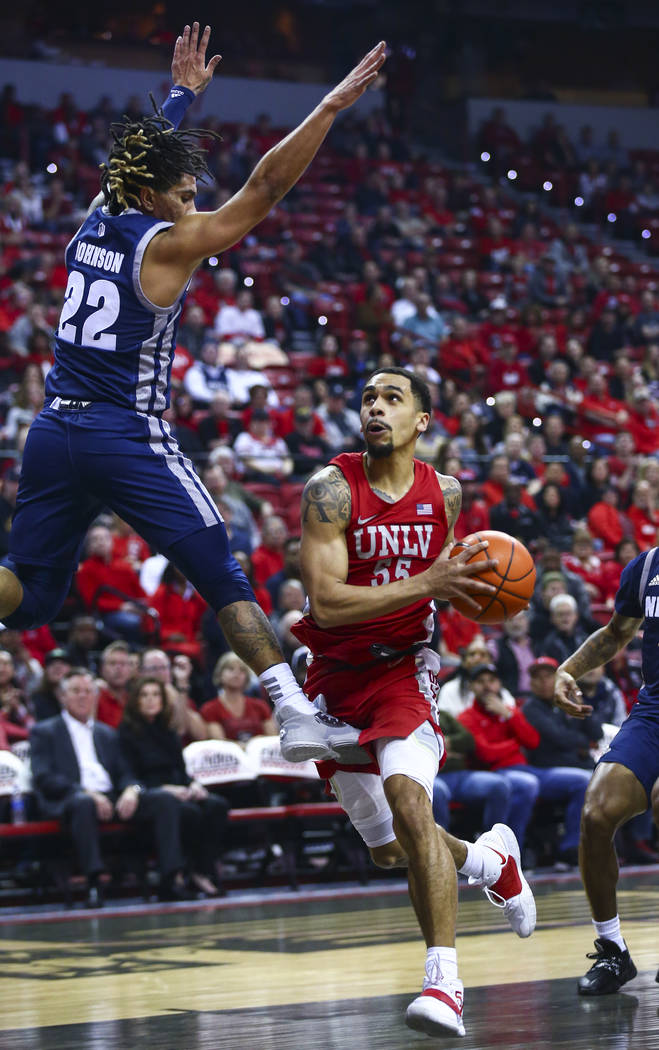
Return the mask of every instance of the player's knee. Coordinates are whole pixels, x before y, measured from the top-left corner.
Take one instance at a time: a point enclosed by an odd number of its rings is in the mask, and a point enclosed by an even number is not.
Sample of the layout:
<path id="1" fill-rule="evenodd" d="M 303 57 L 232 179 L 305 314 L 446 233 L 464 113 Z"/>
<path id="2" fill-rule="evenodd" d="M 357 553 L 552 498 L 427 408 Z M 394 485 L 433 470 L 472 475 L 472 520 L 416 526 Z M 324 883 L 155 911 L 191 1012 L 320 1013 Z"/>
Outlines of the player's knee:
<path id="1" fill-rule="evenodd" d="M 581 817 L 581 826 L 582 836 L 587 839 L 601 836 L 612 837 L 620 821 L 618 815 L 612 807 L 596 793 L 587 793 L 583 805 Z"/>
<path id="2" fill-rule="evenodd" d="M 370 848 L 370 855 L 375 865 L 383 869 L 406 868 L 408 865 L 408 858 L 397 840 L 384 845 Z"/>
<path id="3" fill-rule="evenodd" d="M 216 613 L 227 606 L 240 601 L 248 601 L 256 604 L 256 599 L 252 588 L 234 556 L 229 549 L 226 531 L 223 525 L 215 525 L 176 542 L 167 552 L 168 556 L 192 584 Z"/>
<path id="4" fill-rule="evenodd" d="M 394 817 L 394 823 L 398 833 L 406 840 L 410 838 L 419 839 L 428 833 L 429 822 L 434 826 L 435 822 L 428 797 L 422 788 L 417 792 L 410 792 L 398 797 L 390 803 Z"/>

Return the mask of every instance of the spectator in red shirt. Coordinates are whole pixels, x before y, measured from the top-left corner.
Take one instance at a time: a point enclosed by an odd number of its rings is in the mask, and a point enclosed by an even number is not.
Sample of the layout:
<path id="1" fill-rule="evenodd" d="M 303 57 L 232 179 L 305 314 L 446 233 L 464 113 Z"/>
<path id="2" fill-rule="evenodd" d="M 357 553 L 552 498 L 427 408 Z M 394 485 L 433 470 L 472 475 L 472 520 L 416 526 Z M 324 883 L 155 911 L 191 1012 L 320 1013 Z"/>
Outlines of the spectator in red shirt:
<path id="1" fill-rule="evenodd" d="M 313 413 L 313 424 L 312 433 L 316 436 L 325 436 L 325 430 L 322 420 L 314 410 L 313 390 L 305 381 L 297 385 L 293 392 L 293 402 L 289 408 L 279 413 L 275 431 L 278 437 L 286 438 L 295 428 L 295 412 L 301 408 L 311 408 Z"/>
<path id="2" fill-rule="evenodd" d="M 602 577 L 603 563 L 594 550 L 593 538 L 590 532 L 584 528 L 577 528 L 573 534 L 571 551 L 563 554 L 561 558 L 562 565 L 568 570 L 581 577 L 584 581 L 591 602 L 602 602 L 604 597 L 603 581 Z"/>
<path id="3" fill-rule="evenodd" d="M 114 728 L 118 727 L 122 718 L 127 695 L 127 685 L 134 672 L 134 663 L 127 643 L 120 641 L 114 641 L 103 650 L 101 658 L 99 688 L 96 717 L 100 721 Z"/>
<path id="4" fill-rule="evenodd" d="M 487 356 L 480 343 L 480 339 L 472 324 L 464 317 L 456 315 L 451 322 L 451 335 L 441 345 L 439 351 L 438 365 L 442 376 L 455 375 L 464 380 L 469 379 L 473 372 Z"/>
<path id="5" fill-rule="evenodd" d="M 479 484 L 476 473 L 472 470 L 466 469 L 459 472 L 457 476 L 462 486 L 462 505 L 461 512 L 455 524 L 455 539 L 459 540 L 472 533 L 490 529 L 490 517 L 488 505 L 481 497 Z"/>
<path id="6" fill-rule="evenodd" d="M 533 764 L 533 751 L 548 739 L 546 726 L 540 733 L 525 717 L 521 709 L 508 707 L 502 696 L 500 678 L 494 664 L 481 664 L 472 669 L 470 676 L 475 701 L 459 717 L 459 721 L 472 733 L 475 743 L 475 761 L 478 767 L 501 773 L 511 784 L 511 808 L 507 818 L 522 847 L 528 822 L 536 799 L 566 802 L 565 833 L 560 844 L 561 855 L 575 865 L 581 810 L 590 772 L 580 768 Z M 532 687 L 535 691 L 535 674 L 541 668 L 556 670 L 556 661 L 540 656 L 529 669 Z M 525 754 L 531 751 L 531 765 Z"/>
<path id="7" fill-rule="evenodd" d="M 492 353 L 487 379 L 487 389 L 495 394 L 508 390 L 515 390 L 530 385 L 530 379 L 526 367 L 518 359 L 518 351 L 517 342 L 512 332 L 503 332 L 498 350 Z"/>
<path id="8" fill-rule="evenodd" d="M 628 532 L 629 525 L 619 508 L 619 495 L 616 487 L 610 486 L 605 489 L 600 501 L 594 503 L 588 513 L 587 520 L 588 527 L 593 537 L 602 541 L 605 550 L 612 551 Z"/>
<path id="9" fill-rule="evenodd" d="M 656 544 L 659 527 L 659 510 L 654 502 L 650 485 L 647 480 L 640 480 L 633 486 L 632 502 L 626 512 L 634 530 L 634 537 L 640 550 L 647 550 Z"/>
<path id="10" fill-rule="evenodd" d="M 111 530 L 103 525 L 96 525 L 89 530 L 87 541 L 87 556 L 76 573 L 76 585 L 87 609 L 100 613 L 107 630 L 131 639 L 138 639 L 141 634 L 143 612 L 134 602 L 144 602 L 146 597 L 140 585 L 138 575 L 128 562 L 113 557 L 113 536 Z"/>
<path id="11" fill-rule="evenodd" d="M 500 677 L 493 663 L 475 665 L 468 675 L 474 698 L 472 704 L 458 716 L 458 720 L 471 732 L 476 744 L 472 764 L 475 768 L 503 772 L 510 767 L 514 771 L 508 775 L 513 783 L 512 804 L 507 819 L 522 848 L 528 823 L 540 789 L 539 783 L 533 774 L 523 771 L 528 762 L 523 748 L 536 748 L 540 739 L 539 734 L 526 720 L 518 707 L 511 708 L 502 698 Z"/>
<path id="12" fill-rule="evenodd" d="M 112 548 L 112 560 L 126 561 L 137 573 L 145 560 L 151 556 L 151 551 L 148 545 L 135 531 L 131 526 L 114 513 L 113 517 L 112 536 L 113 541 Z"/>
<path id="13" fill-rule="evenodd" d="M 498 154 L 507 157 L 521 146 L 517 132 L 505 121 L 505 111 L 503 107 L 497 106 L 492 111 L 489 118 L 482 125 L 479 134 L 479 143 L 481 150 L 486 150 L 495 155 L 496 160 Z"/>
<path id="14" fill-rule="evenodd" d="M 630 414 L 629 429 L 634 438 L 638 452 L 645 455 L 650 454 L 655 455 L 659 447 L 659 410 L 651 398 L 649 389 L 643 386 L 636 389 L 633 396 L 632 406 Z"/>
<path id="15" fill-rule="evenodd" d="M 310 360 L 306 370 L 309 375 L 315 378 L 331 378 L 340 379 L 347 376 L 349 372 L 348 366 L 342 354 L 338 338 L 333 332 L 325 332 L 320 341 L 317 355 Z"/>
<path id="16" fill-rule="evenodd" d="M 201 716 L 216 729 L 215 738 L 244 742 L 254 736 L 278 734 L 279 730 L 270 707 L 264 700 L 246 695 L 245 690 L 250 682 L 251 674 L 246 664 L 232 651 L 223 655 L 217 662 L 213 675 L 213 683 L 218 690 L 218 696 L 201 707 Z"/>
<path id="17" fill-rule="evenodd" d="M 624 537 L 616 546 L 613 553 L 613 558 L 603 562 L 601 575 L 602 587 L 602 599 L 608 606 L 613 606 L 613 601 L 619 587 L 623 568 L 635 557 L 640 553 L 640 549 L 634 538 Z"/>
<path id="18" fill-rule="evenodd" d="M 264 585 L 270 577 L 284 569 L 284 547 L 289 534 L 284 519 L 276 515 L 272 515 L 264 521 L 262 528 L 262 541 L 260 546 L 255 549 L 252 555 L 252 563 L 254 579 L 258 585 Z"/>
<path id="19" fill-rule="evenodd" d="M 170 562 L 164 570 L 160 585 L 151 598 L 151 605 L 159 613 L 161 642 L 165 650 L 174 650 L 185 653 L 193 659 L 198 660 L 201 652 L 200 637 L 201 621 L 207 605 L 176 566 Z"/>
<path id="20" fill-rule="evenodd" d="M 498 217 L 492 215 L 488 220 L 486 233 L 479 239 L 478 249 L 481 260 L 482 268 L 489 270 L 498 270 L 507 266 L 510 260 L 512 244 L 511 238 L 505 234 L 503 225 Z"/>

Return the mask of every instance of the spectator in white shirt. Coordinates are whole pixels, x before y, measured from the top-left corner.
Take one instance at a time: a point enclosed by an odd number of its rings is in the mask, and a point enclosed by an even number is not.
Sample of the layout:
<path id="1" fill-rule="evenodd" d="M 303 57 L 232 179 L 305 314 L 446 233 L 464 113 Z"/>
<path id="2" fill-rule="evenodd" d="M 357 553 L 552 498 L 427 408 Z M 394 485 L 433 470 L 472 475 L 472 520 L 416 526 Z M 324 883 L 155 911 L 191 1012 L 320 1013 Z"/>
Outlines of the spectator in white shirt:
<path id="1" fill-rule="evenodd" d="M 186 372 L 183 379 L 183 387 L 199 406 L 208 405 L 219 390 L 228 390 L 228 377 L 226 368 L 218 362 L 218 346 L 215 338 L 207 340 L 202 346 L 201 353 L 201 360 L 194 362 Z"/>
<path id="2" fill-rule="evenodd" d="M 239 406 L 246 406 L 250 399 L 250 389 L 255 386 L 263 386 L 267 388 L 267 404 L 276 409 L 279 405 L 279 399 L 265 374 L 249 367 L 249 352 L 247 346 L 237 347 L 234 364 L 226 368 L 228 389 L 232 404 Z"/>
<path id="3" fill-rule="evenodd" d="M 283 439 L 273 435 L 272 423 L 267 410 L 257 409 L 252 414 L 248 431 L 239 434 L 234 443 L 234 451 L 242 466 L 245 480 L 258 481 L 271 481 L 284 478 L 291 474 L 293 467 L 293 462 L 286 444 Z"/>
<path id="4" fill-rule="evenodd" d="M 235 341 L 254 340 L 262 340 L 265 335 L 265 330 L 263 320 L 259 311 L 254 308 L 252 292 L 246 290 L 242 290 L 237 294 L 235 305 L 227 304 L 222 305 L 216 316 L 214 325 L 217 335 L 223 340 Z"/>

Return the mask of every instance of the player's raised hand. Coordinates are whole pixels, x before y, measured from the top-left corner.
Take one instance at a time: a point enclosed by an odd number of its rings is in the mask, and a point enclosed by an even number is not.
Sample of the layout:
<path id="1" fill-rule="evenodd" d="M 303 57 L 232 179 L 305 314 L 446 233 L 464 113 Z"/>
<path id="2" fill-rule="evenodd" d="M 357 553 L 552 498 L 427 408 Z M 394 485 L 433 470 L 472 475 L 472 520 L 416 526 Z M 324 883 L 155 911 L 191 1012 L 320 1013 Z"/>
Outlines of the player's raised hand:
<path id="1" fill-rule="evenodd" d="M 475 577 L 479 574 L 494 569 L 498 563 L 496 559 L 474 560 L 474 555 L 488 547 L 487 541 L 482 541 L 464 548 L 460 553 L 450 558 L 450 550 L 448 546 L 444 548 L 431 566 L 424 572 L 431 596 L 440 600 L 450 600 L 457 597 L 465 601 L 477 614 L 481 608 L 470 596 L 477 593 L 487 595 L 496 593 L 497 588 Z"/>
<path id="2" fill-rule="evenodd" d="M 194 22 L 191 27 L 186 25 L 181 36 L 176 40 L 172 62 L 171 72 L 173 84 L 185 87 L 197 94 L 203 92 L 210 82 L 217 66 L 221 60 L 222 55 L 214 55 L 206 65 L 206 53 L 211 31 L 210 26 L 206 26 L 199 40 L 199 22 Z"/>
<path id="3" fill-rule="evenodd" d="M 584 718 L 591 714 L 593 710 L 592 706 L 583 703 L 583 695 L 574 677 L 560 667 L 556 672 L 554 688 L 554 704 L 562 710 L 573 717 Z"/>
<path id="4" fill-rule="evenodd" d="M 382 40 L 359 63 L 324 99 L 324 103 L 332 108 L 337 112 L 350 106 L 357 100 L 376 78 L 380 69 L 386 58 L 386 43 Z"/>

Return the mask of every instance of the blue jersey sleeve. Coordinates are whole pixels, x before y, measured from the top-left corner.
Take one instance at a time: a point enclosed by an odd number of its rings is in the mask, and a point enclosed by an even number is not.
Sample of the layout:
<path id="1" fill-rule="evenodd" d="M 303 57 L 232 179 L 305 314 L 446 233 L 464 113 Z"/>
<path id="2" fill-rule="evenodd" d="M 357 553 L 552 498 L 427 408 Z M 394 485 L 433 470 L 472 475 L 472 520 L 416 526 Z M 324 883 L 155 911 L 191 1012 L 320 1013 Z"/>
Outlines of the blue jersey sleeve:
<path id="1" fill-rule="evenodd" d="M 619 615 L 637 619 L 642 618 L 644 614 L 639 593 L 639 589 L 647 552 L 643 552 L 631 561 L 623 570 L 619 587 L 615 599 L 615 610 Z"/>

